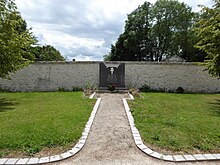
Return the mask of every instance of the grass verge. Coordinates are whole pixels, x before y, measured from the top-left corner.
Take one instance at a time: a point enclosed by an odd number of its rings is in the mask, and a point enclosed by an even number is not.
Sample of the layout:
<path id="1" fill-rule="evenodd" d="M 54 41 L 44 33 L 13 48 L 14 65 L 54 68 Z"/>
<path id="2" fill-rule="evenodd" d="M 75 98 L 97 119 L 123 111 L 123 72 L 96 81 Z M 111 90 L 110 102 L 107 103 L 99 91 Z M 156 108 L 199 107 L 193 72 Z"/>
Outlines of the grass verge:
<path id="1" fill-rule="evenodd" d="M 7 156 L 11 152 L 26 154 L 32 156 L 45 148 L 58 147 L 68 148 L 78 141 L 91 113 L 95 100 L 85 99 L 82 98 L 82 92 L 46 92 L 40 93 L 34 92 L 32 93 L 0 93 L 0 122 L 1 120 L 0 129 L 0 156 Z"/>
<path id="2" fill-rule="evenodd" d="M 135 124 L 139 131 L 144 141 L 153 148 L 161 152 L 176 153 L 204 153 L 208 152 L 215 153 L 220 153 L 220 95 L 218 94 L 213 95 L 209 94 L 181 94 L 159 93 L 142 93 L 143 98 L 138 98 L 134 101 L 129 101 L 132 113 L 135 119 Z"/>

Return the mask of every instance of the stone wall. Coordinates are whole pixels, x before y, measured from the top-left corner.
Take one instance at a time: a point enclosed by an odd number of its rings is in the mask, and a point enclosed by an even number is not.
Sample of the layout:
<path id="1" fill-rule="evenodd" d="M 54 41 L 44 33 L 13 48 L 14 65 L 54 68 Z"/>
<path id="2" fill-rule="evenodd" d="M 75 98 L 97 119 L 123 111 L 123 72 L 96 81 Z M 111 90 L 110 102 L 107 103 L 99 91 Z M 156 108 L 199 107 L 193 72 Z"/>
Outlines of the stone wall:
<path id="1" fill-rule="evenodd" d="M 32 64 L 25 68 L 11 75 L 11 80 L 4 80 L 0 79 L 0 88 L 5 89 L 12 91 L 55 91 L 59 89 L 59 88 L 63 88 L 67 90 L 72 90 L 73 87 L 83 87 L 88 81 L 92 84 L 98 85 L 99 75 L 99 64 L 92 62 L 85 62 L 87 63 L 79 62 L 73 62 L 69 63 L 61 62 L 54 63 L 50 62 Z"/>
<path id="2" fill-rule="evenodd" d="M 215 77 L 211 77 L 206 70 L 206 67 L 193 64 L 194 63 L 127 63 L 126 65 L 125 78 L 126 86 L 133 86 L 140 87 L 145 84 L 154 89 L 160 90 L 171 91 L 176 91 L 177 87 L 182 87 L 186 92 L 193 93 L 220 93 L 220 80 Z"/>
<path id="3" fill-rule="evenodd" d="M 191 63 L 184 63 L 180 64 L 176 63 L 162 63 L 140 62 L 125 62 L 125 85 L 128 87 L 140 87 L 145 84 L 149 86 L 154 89 L 159 89 L 169 91 L 175 91 L 178 87 L 182 87 L 186 92 L 201 93 L 215 93 L 220 92 L 220 79 L 215 78 L 210 76 L 203 66 L 199 66 Z M 0 88 L 12 91 L 55 91 L 61 88 L 72 90 L 73 87 L 84 87 L 87 82 L 89 82 L 97 86 L 99 85 L 99 62 L 43 62 L 33 64 L 11 75 L 11 80 L 6 80 L 0 79 Z M 111 63 L 119 63 L 117 62 L 108 62 Z"/>

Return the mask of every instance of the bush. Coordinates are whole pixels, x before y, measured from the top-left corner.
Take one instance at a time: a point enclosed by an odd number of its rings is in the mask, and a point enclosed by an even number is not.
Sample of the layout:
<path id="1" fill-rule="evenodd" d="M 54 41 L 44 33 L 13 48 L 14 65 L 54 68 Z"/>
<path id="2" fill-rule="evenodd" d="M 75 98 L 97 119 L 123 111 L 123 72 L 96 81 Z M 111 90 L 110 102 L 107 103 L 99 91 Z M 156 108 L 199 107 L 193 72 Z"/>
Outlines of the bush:
<path id="1" fill-rule="evenodd" d="M 97 89 L 97 87 L 89 82 L 90 81 L 87 81 L 84 86 L 85 88 L 84 92 L 84 96 L 87 97 L 94 93 Z"/>
<path id="2" fill-rule="evenodd" d="M 0 87 L 0 91 L 1 93 L 8 92 L 6 93 L 11 92 L 10 90 L 6 89 L 5 89 Z"/>
<path id="3" fill-rule="evenodd" d="M 178 87 L 176 90 L 176 93 L 184 93 L 184 89 L 182 87 Z"/>
<path id="4" fill-rule="evenodd" d="M 73 85 L 72 90 L 73 92 L 82 91 L 84 90 L 80 87 L 74 87 Z"/>
<path id="5" fill-rule="evenodd" d="M 65 91 L 64 87 L 59 87 L 58 90 L 60 92 L 65 92 L 66 90 Z"/>
<path id="6" fill-rule="evenodd" d="M 149 86 L 146 84 L 144 84 L 139 90 L 142 92 L 149 92 L 150 90 L 150 86 Z"/>

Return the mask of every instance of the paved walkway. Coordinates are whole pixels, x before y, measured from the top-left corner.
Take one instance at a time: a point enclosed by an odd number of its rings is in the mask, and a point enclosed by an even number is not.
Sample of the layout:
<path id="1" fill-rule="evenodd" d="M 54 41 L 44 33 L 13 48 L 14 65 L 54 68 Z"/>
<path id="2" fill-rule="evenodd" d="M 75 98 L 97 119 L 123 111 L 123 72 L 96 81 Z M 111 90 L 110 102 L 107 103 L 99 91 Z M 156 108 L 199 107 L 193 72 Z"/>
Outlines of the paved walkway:
<path id="1" fill-rule="evenodd" d="M 131 132 L 123 104 L 122 99 L 129 96 L 122 94 L 101 94 L 98 96 L 102 98 L 101 103 L 94 121 L 84 148 L 76 155 L 68 159 L 58 162 L 50 164 L 63 165 L 68 165 L 72 164 L 83 165 L 161 165 L 174 165 L 178 163 L 165 162 L 151 158 L 140 151 L 135 145 Z M 220 164 L 220 162 L 196 162 L 194 163 L 179 163 L 177 164 L 184 165 L 215 165 Z"/>

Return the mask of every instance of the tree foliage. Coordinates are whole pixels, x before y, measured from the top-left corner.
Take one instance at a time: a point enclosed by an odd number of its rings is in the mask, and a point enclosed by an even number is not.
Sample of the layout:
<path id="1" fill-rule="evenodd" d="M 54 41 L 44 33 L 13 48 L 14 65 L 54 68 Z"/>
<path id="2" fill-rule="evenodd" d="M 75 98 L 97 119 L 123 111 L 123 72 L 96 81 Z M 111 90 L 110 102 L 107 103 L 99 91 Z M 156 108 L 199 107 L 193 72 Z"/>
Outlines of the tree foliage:
<path id="1" fill-rule="evenodd" d="M 201 57 L 194 54 L 202 53 L 192 46 L 197 42 L 197 38 L 192 30 L 195 21 L 196 15 L 189 6 L 184 3 L 181 3 L 176 0 L 159 0 L 154 4 L 147 2 L 140 6 L 129 15 L 125 24 L 125 28 L 124 33 L 121 34 L 116 42 L 112 47 L 111 52 L 106 59 L 115 60 L 138 61 L 160 61 L 169 56 L 176 55 L 180 56 L 184 58 L 188 61 L 202 61 Z"/>
<path id="2" fill-rule="evenodd" d="M 5 78 L 9 78 L 9 76 L 8 76 L 10 72 L 14 72 L 23 67 L 27 65 L 30 62 L 25 57 L 31 56 L 30 47 L 30 46 L 36 42 L 36 41 L 30 31 L 26 29 L 27 30 L 22 30 L 22 25 L 24 25 L 24 21 L 21 17 L 13 0 L 0 0 L 0 77 Z"/>
<path id="3" fill-rule="evenodd" d="M 30 31 L 30 29 L 27 29 L 27 22 L 23 19 L 18 11 L 14 0 L 0 0 L 0 78 L 10 78 L 9 75 L 12 72 L 14 72 L 26 66 L 32 61 L 64 61 L 63 57 L 58 50 L 57 50 L 52 46 L 48 45 L 44 46 L 33 46 L 37 44 L 37 40 Z"/>
<path id="4" fill-rule="evenodd" d="M 37 61 L 62 61 L 66 60 L 64 58 L 59 51 L 54 48 L 54 47 L 50 45 L 47 45 L 43 46 L 37 46 L 32 48 L 32 52 L 35 58 L 34 60 Z"/>
<path id="5" fill-rule="evenodd" d="M 155 56 L 156 61 L 161 61 L 164 55 L 165 56 L 169 56 L 176 55 L 180 56 L 184 58 L 187 58 L 187 56 L 190 45 L 188 38 L 189 38 L 189 33 L 192 26 L 192 21 L 194 14 L 191 10 L 191 8 L 185 4 L 174 0 L 159 0 L 154 4 L 153 11 L 153 19 L 154 24 L 152 28 L 153 30 L 153 36 L 155 44 L 156 55 Z"/>
<path id="6" fill-rule="evenodd" d="M 202 10 L 201 17 L 197 23 L 197 26 L 195 30 L 196 30 L 200 38 L 200 40 L 196 45 L 196 47 L 205 52 L 208 54 L 206 63 L 208 67 L 209 73 L 213 75 L 214 76 L 220 77 L 220 2 L 219 0 L 215 0 L 215 4 L 212 9 L 204 6 L 203 5 Z"/>

